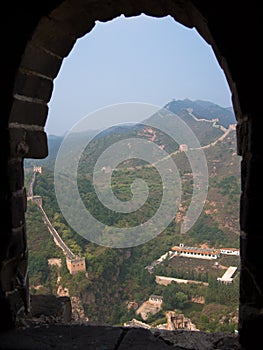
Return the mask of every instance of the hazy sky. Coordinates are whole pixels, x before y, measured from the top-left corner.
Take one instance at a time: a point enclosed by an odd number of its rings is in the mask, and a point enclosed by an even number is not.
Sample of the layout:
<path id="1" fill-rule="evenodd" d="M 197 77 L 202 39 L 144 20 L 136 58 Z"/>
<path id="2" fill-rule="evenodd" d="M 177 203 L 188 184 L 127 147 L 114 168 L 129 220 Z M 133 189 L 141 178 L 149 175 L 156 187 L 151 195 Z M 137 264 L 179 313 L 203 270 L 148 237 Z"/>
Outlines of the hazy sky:
<path id="1" fill-rule="evenodd" d="M 78 40 L 68 57 L 64 59 L 60 72 L 55 80 L 53 93 L 49 106 L 49 113 L 45 131 L 49 134 L 62 135 L 69 130 L 81 119 L 99 109 L 115 104 L 129 102 L 139 102 L 162 106 L 174 99 L 183 99 L 188 98 L 192 100 L 200 99 L 213 102 L 223 107 L 231 106 L 230 91 L 223 72 L 219 65 L 211 48 L 198 33 L 195 29 L 190 29 L 176 22 L 170 16 L 158 19 L 144 16 L 128 18 L 121 17 L 106 23 L 98 22 L 93 30 L 82 38 Z"/>

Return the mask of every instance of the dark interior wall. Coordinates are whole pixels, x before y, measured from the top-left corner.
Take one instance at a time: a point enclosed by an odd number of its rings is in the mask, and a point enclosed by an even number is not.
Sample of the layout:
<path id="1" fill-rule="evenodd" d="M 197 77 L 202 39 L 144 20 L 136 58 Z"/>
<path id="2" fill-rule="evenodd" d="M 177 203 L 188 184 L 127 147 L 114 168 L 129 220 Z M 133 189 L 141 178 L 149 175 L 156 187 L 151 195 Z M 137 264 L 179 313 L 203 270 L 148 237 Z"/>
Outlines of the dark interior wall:
<path id="1" fill-rule="evenodd" d="M 257 109 L 255 102 L 260 97 L 261 93 L 257 86 L 260 86 L 260 82 L 262 74 L 262 69 L 259 69 L 263 57 L 259 44 L 261 39 L 260 30 L 260 13 L 257 2 L 253 1 L 249 3 L 240 1 L 215 1 L 211 2 L 203 0 L 192 0 L 195 5 L 207 19 L 208 25 L 220 52 L 222 56 L 227 58 L 227 62 L 232 79 L 236 86 L 243 115 L 253 112 Z"/>
<path id="2" fill-rule="evenodd" d="M 47 15 L 54 7 L 58 5 L 59 1 L 40 1 L 36 2 L 30 1 L 15 1 L 9 2 L 5 2 L 5 9 L 0 23 L 1 27 L 1 68 L 1 98 L 0 111 L 1 115 L 0 122 L 0 146 L 1 150 L 0 154 L 1 170 L 1 190 L 0 194 L 1 214 L 1 233 L 0 256 L 0 303 L 1 313 L 0 328 L 7 328 L 12 327 L 15 319 L 15 314 L 24 303 L 26 296 L 26 282 L 21 280 L 21 290 L 11 294 L 9 298 L 6 298 L 6 291 L 12 292 L 15 288 L 15 280 L 18 273 L 24 272 L 24 276 L 26 276 L 27 262 L 27 257 L 26 236 L 24 218 L 25 202 L 21 197 L 15 200 L 12 193 L 22 189 L 24 180 L 23 173 L 23 161 L 22 157 L 10 160 L 10 146 L 15 143 L 8 127 L 9 117 L 13 102 L 13 92 L 15 84 L 15 80 L 24 50 L 39 20 L 43 15 Z M 12 281 L 8 281 L 10 274 L 13 276 Z"/>
<path id="3" fill-rule="evenodd" d="M 7 326 L 6 318 L 10 308 L 6 292 L 14 295 L 14 304 L 17 303 L 17 293 L 26 299 L 26 283 L 25 279 L 27 266 L 26 230 L 24 215 L 26 208 L 26 195 L 24 190 L 23 165 L 23 157 L 41 158 L 46 156 L 47 152 L 44 126 L 48 112 L 47 105 L 53 89 L 53 82 L 58 72 L 63 59 L 69 52 L 77 38 L 91 30 L 96 19 L 104 21 L 109 20 L 123 13 L 127 16 L 138 15 L 143 12 L 156 17 L 172 13 L 176 20 L 189 27 L 195 27 L 207 42 L 212 45 L 218 61 L 225 73 L 232 93 L 232 100 L 238 122 L 237 129 L 237 150 L 241 158 L 242 193 L 240 203 L 240 238 L 241 260 L 240 311 L 240 336 L 245 348 L 246 344 L 252 337 L 261 339 L 263 296 L 263 280 L 262 275 L 263 255 L 261 251 L 263 244 L 263 237 L 261 233 L 261 217 L 258 213 L 263 196 L 261 169 L 263 161 L 261 140 L 262 112 L 261 101 L 262 61 L 260 26 L 261 22 L 259 6 L 255 0 L 248 3 L 235 0 L 208 1 L 204 0 L 115 0 L 40 0 L 27 2 L 17 1 L 7 2 L 1 23 L 2 28 L 1 45 L 2 67 L 1 76 L 2 88 L 0 130 L 2 176 L 0 197 L 2 212 L 0 256 L 0 302 L 5 308 L 0 321 Z M 45 47 L 38 50 L 39 40 Z M 12 310 L 15 314 L 21 303 Z M 14 315 L 10 315 L 11 324 Z M 35 128 L 30 128 L 31 123 Z"/>
<path id="4" fill-rule="evenodd" d="M 1 24 L 1 29 L 2 37 L 1 41 L 2 63 L 1 82 L 6 87 L 2 91 L 2 95 L 4 98 L 5 104 L 1 105 L 1 109 L 7 117 L 9 115 L 12 101 L 11 97 L 14 85 L 15 76 L 21 60 L 22 55 L 25 49 L 25 47 L 41 17 L 47 15 L 63 0 L 32 1 L 16 1 L 5 2 L 5 11 L 2 17 Z M 7 125 L 2 123 L 7 122 L 8 118 L 1 118 L 1 125 Z"/>

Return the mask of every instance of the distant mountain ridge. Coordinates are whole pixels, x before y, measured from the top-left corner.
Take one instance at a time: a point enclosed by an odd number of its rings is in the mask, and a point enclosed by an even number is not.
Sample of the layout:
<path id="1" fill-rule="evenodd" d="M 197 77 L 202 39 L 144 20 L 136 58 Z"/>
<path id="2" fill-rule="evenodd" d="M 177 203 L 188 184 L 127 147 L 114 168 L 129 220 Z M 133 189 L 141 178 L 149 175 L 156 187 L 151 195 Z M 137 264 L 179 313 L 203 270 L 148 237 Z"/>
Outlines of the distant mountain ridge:
<path id="1" fill-rule="evenodd" d="M 232 106 L 225 108 L 218 105 L 214 103 L 208 101 L 200 100 L 193 101 L 189 99 L 182 100 L 172 100 L 163 107 L 174 113 L 180 115 L 186 111 L 190 109 L 196 118 L 201 119 L 206 119 L 210 120 L 214 119 L 218 119 L 218 124 L 228 128 L 230 124 L 235 124 L 236 120 Z"/>
<path id="2" fill-rule="evenodd" d="M 183 100 L 173 100 L 167 103 L 163 108 L 177 115 L 190 126 L 200 141 L 202 145 L 210 142 L 221 135 L 222 131 L 218 130 L 204 123 L 201 126 L 197 120 L 209 120 L 207 121 L 217 120 L 216 124 L 228 129 L 230 124 L 235 124 L 236 122 L 235 116 L 232 107 L 222 107 L 214 103 L 208 101 L 200 100 L 193 101 L 187 98 Z M 64 137 L 53 135 L 48 135 L 48 146 L 49 152 L 48 157 L 42 160 L 38 160 L 37 163 L 46 164 L 50 162 L 54 162 Z M 143 121 L 135 126 L 134 124 L 128 125 L 128 124 L 116 126 L 103 131 L 96 136 L 96 138 L 104 137 L 112 133 L 122 134 L 129 133 L 132 131 L 137 133 L 143 127 Z M 79 133 L 74 136 L 84 138 L 86 133 L 89 137 L 93 134 L 96 135 L 96 131 L 89 131 L 89 130 L 82 133 Z M 174 124 L 172 116 L 166 117 L 167 127 L 174 127 Z M 32 160 L 25 159 L 25 166 L 28 167 L 32 166 Z M 152 116 L 144 121 L 145 122 L 153 120 L 157 116 Z M 34 159 L 34 165 L 36 162 Z"/>

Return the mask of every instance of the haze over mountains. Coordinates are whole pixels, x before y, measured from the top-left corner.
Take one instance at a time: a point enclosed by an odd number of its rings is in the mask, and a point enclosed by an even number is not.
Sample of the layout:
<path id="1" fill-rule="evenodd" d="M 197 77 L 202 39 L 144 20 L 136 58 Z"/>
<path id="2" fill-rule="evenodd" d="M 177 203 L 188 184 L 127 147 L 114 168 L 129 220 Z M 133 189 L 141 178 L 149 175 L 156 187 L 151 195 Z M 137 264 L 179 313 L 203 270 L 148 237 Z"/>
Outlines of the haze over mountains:
<path id="1" fill-rule="evenodd" d="M 204 133 L 204 126 L 206 129 L 208 124 L 203 124 L 203 129 L 201 133 L 200 125 L 197 124 L 193 116 L 198 119 L 202 120 L 217 120 L 216 124 L 228 128 L 230 124 L 235 124 L 236 122 L 235 116 L 232 107 L 225 108 L 211 102 L 202 100 L 197 100 L 193 101 L 187 98 L 183 100 L 173 100 L 169 102 L 163 107 L 169 111 L 177 115 L 185 121 L 191 126 L 196 133 L 197 130 L 197 135 L 196 135 L 201 143 L 208 142 L 200 134 Z M 39 161 L 42 163 L 46 163 L 50 161 L 54 161 L 60 146 L 63 140 L 64 136 L 60 136 L 51 134 L 48 137 L 48 145 L 49 153 L 46 159 Z M 207 128 L 210 129 L 207 133 L 213 134 L 212 138 L 216 137 L 220 134 L 220 130 L 211 129 L 211 125 Z M 127 132 L 129 127 L 125 123 L 125 125 L 118 127 L 119 128 L 118 132 Z M 90 138 L 97 132 L 93 131 L 88 132 Z M 25 160 L 25 165 L 32 162 L 29 160 Z M 111 130 L 107 132 L 111 132 Z"/>

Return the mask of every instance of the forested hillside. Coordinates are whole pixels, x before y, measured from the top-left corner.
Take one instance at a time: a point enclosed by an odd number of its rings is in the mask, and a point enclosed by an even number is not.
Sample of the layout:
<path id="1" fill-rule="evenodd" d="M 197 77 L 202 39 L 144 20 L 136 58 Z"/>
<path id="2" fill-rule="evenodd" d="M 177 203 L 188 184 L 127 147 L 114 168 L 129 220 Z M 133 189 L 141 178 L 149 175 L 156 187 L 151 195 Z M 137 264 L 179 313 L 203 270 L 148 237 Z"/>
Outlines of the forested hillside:
<path id="1" fill-rule="evenodd" d="M 121 324 L 133 318 L 141 319 L 134 308 L 127 308 L 129 301 L 140 305 L 152 295 L 161 295 L 164 299 L 161 311 L 147 319 L 148 324 L 158 324 L 164 321 L 166 311 L 177 309 L 192 319 L 200 330 L 219 331 L 219 330 L 232 331 L 236 328 L 238 297 L 238 274 L 231 285 L 219 285 L 216 278 L 221 276 L 229 264 L 239 265 L 238 258 L 231 261 L 221 260 L 217 271 L 213 262 L 207 265 L 200 265 L 200 259 L 177 258 L 170 261 L 166 260 L 149 273 L 146 267 L 176 245 L 183 243 L 189 246 L 207 246 L 211 248 L 230 247 L 239 247 L 239 228 L 238 218 L 240 189 L 239 168 L 240 160 L 236 153 L 235 129 L 233 129 L 220 141 L 204 149 L 209 175 L 209 184 L 207 198 L 202 212 L 194 226 L 185 234 L 180 234 L 180 223 L 191 201 L 193 181 L 190 164 L 184 152 L 178 152 L 179 145 L 175 143 L 166 135 L 154 129 L 151 134 L 145 127 L 139 125 L 125 131 L 115 130 L 94 139 L 92 145 L 83 154 L 79 164 L 78 187 L 82 201 L 92 214 L 100 221 L 117 227 L 136 226 L 150 219 L 157 209 L 162 197 L 162 181 L 155 168 L 135 159 L 121 163 L 112 176 L 112 190 L 117 197 L 124 202 L 130 200 L 131 196 L 130 186 L 136 178 L 142 178 L 148 183 L 149 193 L 146 203 L 138 210 L 129 214 L 112 212 L 101 204 L 94 189 L 92 172 L 98 156 L 114 142 L 131 136 L 150 140 L 155 135 L 155 141 L 159 146 L 164 145 L 171 155 L 179 170 L 182 187 L 182 195 L 177 214 L 163 232 L 147 242 L 136 247 L 122 248 L 109 248 L 94 243 L 82 237 L 71 228 L 63 216 L 58 205 L 54 185 L 54 172 L 55 156 L 60 140 L 50 142 L 50 157 L 43 161 L 29 160 L 24 163 L 27 183 L 32 175 L 33 165 L 42 165 L 42 173 L 37 175 L 33 193 L 42 196 L 44 209 L 53 225 L 73 252 L 86 258 L 88 277 L 83 272 L 71 276 L 66 268 L 65 257 L 61 251 L 54 243 L 35 206 L 30 201 L 27 211 L 27 219 L 29 250 L 29 266 L 31 293 L 56 293 L 58 278 L 61 285 L 69 289 L 71 295 L 79 296 L 90 321 L 112 324 Z M 177 111 L 195 131 L 202 146 L 208 145 L 221 137 L 233 121 L 233 116 L 229 111 L 224 115 L 222 107 L 214 113 L 216 107 L 210 105 L 203 118 L 215 119 L 221 117 L 224 122 L 223 129 L 206 121 L 195 120 L 191 115 L 195 110 L 192 102 L 190 111 L 185 109 Z M 155 278 L 156 274 L 207 282 L 209 286 L 200 284 L 181 284 L 173 283 L 167 286 L 157 284 Z M 62 258 L 62 268 L 48 265 L 48 258 Z M 205 303 L 200 305 L 192 301 L 199 297 L 204 297 Z M 207 105 L 199 101 L 199 105 L 204 109 Z M 172 102 L 169 107 L 177 109 Z M 201 117 L 201 110 L 197 117 Z"/>

